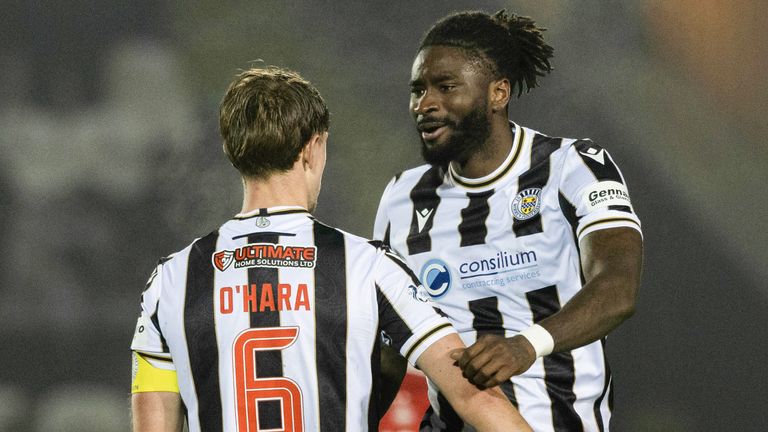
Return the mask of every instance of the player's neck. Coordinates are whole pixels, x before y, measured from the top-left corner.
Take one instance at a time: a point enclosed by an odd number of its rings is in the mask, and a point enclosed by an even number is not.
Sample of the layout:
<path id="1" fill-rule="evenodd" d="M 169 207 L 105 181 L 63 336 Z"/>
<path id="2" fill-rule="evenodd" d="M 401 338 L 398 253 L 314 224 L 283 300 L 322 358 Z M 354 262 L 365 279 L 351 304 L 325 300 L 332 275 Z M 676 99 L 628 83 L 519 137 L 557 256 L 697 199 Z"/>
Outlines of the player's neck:
<path id="1" fill-rule="evenodd" d="M 490 126 L 490 132 L 489 136 L 484 144 L 480 149 L 469 156 L 466 161 L 461 162 L 457 161 L 453 162 L 455 171 L 464 178 L 479 178 L 490 174 L 496 170 L 506 159 L 512 149 L 513 141 L 513 134 L 509 126 L 509 121 L 505 118 L 493 117 Z"/>
<path id="2" fill-rule="evenodd" d="M 308 189 L 306 184 L 301 176 L 293 170 L 288 172 L 273 175 L 265 180 L 243 179 L 244 196 L 241 213 L 247 213 L 257 209 L 281 206 L 297 206 L 309 209 L 310 206 Z"/>

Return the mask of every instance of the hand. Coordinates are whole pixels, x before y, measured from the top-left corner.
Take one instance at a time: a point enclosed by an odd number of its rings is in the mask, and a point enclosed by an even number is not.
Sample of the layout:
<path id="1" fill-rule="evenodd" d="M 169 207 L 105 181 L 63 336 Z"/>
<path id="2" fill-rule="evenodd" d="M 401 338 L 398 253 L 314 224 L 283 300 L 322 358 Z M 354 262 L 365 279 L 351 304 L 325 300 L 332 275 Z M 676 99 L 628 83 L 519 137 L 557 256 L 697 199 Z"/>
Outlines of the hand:
<path id="1" fill-rule="evenodd" d="M 521 336 L 515 336 L 508 339 L 502 336 L 494 335 L 483 335 L 471 346 L 463 350 L 454 351 L 450 355 L 452 359 L 456 360 L 464 375 L 470 382 L 482 388 L 494 387 L 516 375 L 525 372 L 537 358 L 533 347 L 527 339 Z"/>

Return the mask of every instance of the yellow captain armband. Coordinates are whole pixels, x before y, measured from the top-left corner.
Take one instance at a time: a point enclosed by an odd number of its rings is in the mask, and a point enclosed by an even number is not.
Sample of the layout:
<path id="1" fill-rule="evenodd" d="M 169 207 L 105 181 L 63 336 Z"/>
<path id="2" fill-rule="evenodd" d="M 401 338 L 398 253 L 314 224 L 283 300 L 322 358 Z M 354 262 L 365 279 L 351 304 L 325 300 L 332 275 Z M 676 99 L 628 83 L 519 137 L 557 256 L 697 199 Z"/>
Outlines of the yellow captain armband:
<path id="1" fill-rule="evenodd" d="M 131 393 L 152 392 L 179 392 L 177 376 L 173 363 L 168 359 L 163 359 L 158 357 L 148 356 L 134 351 L 132 354 L 132 382 Z"/>

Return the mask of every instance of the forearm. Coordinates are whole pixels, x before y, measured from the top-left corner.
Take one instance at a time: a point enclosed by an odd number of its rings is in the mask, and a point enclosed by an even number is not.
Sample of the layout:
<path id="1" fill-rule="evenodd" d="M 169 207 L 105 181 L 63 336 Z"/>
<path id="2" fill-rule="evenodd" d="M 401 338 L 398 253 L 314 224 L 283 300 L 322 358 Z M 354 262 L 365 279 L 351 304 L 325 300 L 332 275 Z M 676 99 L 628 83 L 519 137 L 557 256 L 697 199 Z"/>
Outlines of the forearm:
<path id="1" fill-rule="evenodd" d="M 579 347 L 604 337 L 634 313 L 642 266 L 642 240 L 638 231 L 628 228 L 615 228 L 590 233 L 581 241 L 581 265 L 586 282 L 582 289 L 565 304 L 560 311 L 538 323 L 549 331 L 555 342 L 554 351 L 564 351 Z"/>
<path id="2" fill-rule="evenodd" d="M 417 361 L 418 365 L 424 372 L 437 386 L 441 392 L 463 420 L 479 431 L 530 431 L 531 429 L 498 387 L 480 389 L 468 381 L 462 376 L 462 372 L 450 357 L 450 353 L 463 348 L 463 344 L 456 333 L 445 337 L 428 348 Z"/>
<path id="3" fill-rule="evenodd" d="M 615 287 L 621 281 L 613 281 L 593 280 L 587 285 L 555 314 L 538 323 L 550 333 L 555 343 L 553 352 L 567 351 L 588 344 L 605 336 L 634 314 L 635 308 L 635 296 L 621 295 L 624 290 Z"/>
<path id="4" fill-rule="evenodd" d="M 180 394 L 172 392 L 146 392 L 142 393 L 133 393 L 131 400 L 132 422 L 133 432 L 181 432 L 183 427 L 183 413 Z"/>

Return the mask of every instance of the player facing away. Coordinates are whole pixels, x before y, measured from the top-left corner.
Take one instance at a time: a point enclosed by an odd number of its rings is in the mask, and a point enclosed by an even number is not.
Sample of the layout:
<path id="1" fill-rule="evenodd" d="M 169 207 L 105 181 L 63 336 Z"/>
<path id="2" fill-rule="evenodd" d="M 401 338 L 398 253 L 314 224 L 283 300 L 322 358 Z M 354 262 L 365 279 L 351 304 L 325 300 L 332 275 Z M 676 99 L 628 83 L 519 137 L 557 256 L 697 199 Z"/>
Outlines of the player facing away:
<path id="1" fill-rule="evenodd" d="M 467 381 L 448 354 L 465 347 L 448 321 L 437 313 L 415 275 L 385 247 L 323 224 L 310 215 L 316 204 L 326 159 L 329 112 L 317 89 L 294 72 L 271 67 L 244 71 L 229 85 L 220 107 L 220 127 L 226 155 L 242 176 L 244 199 L 241 213 L 180 251 L 160 261 L 142 296 L 140 314 L 132 343 L 133 357 L 132 411 L 134 431 L 181 431 L 185 416 L 190 431 L 376 431 L 382 408 L 379 402 L 380 376 L 380 330 L 384 331 L 402 356 L 425 372 L 435 382 L 466 422 L 486 431 L 531 430 L 499 389 L 481 390 Z"/>
<path id="2" fill-rule="evenodd" d="M 501 11 L 492 16 L 478 11 L 451 14 L 432 26 L 422 41 L 412 67 L 410 109 L 422 141 L 422 154 L 427 164 L 396 175 L 384 189 L 373 235 L 393 247 L 417 273 L 432 298 L 451 321 L 469 348 L 455 356 L 466 377 L 484 388 L 499 386 L 535 431 L 608 431 L 611 413 L 612 381 L 604 350 L 606 335 L 633 314 L 641 272 L 642 242 L 639 219 L 633 211 L 625 180 L 608 152 L 590 140 L 551 137 L 509 121 L 508 112 L 511 97 L 537 86 L 538 78 L 549 72 L 553 52 L 532 20 Z M 430 383 L 430 406 L 421 430 L 462 431 L 463 423 L 444 393 Z"/>

